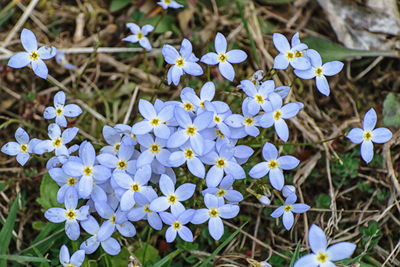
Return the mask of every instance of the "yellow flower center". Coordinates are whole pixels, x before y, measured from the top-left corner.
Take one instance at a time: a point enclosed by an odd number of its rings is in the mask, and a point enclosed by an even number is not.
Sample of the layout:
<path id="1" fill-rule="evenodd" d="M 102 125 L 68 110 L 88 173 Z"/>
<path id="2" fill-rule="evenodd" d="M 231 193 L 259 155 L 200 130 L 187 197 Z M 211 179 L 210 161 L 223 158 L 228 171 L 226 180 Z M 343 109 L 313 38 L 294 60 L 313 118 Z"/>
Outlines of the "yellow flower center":
<path id="1" fill-rule="evenodd" d="M 293 60 L 295 55 L 294 54 L 293 52 L 287 52 L 286 54 L 286 58 L 289 60 Z"/>
<path id="2" fill-rule="evenodd" d="M 328 254 L 321 252 L 319 252 L 317 257 L 317 261 L 322 262 L 320 263 L 325 263 L 327 261 L 328 255 Z"/>
<path id="3" fill-rule="evenodd" d="M 209 211 L 209 215 L 212 217 L 218 217 L 216 216 L 220 213 L 219 212 L 217 209 L 213 208 Z"/>
<path id="4" fill-rule="evenodd" d="M 20 146 L 20 150 L 25 153 L 28 151 L 28 145 L 26 144 L 21 144 Z"/>
<path id="5" fill-rule="evenodd" d="M 224 63 L 226 60 L 226 55 L 223 53 L 219 54 L 219 57 L 218 58 L 221 63 Z"/>
<path id="6" fill-rule="evenodd" d="M 66 216 L 68 220 L 72 220 L 75 219 L 76 215 L 76 214 L 75 210 L 72 210 L 70 209 L 66 211 Z"/>
<path id="7" fill-rule="evenodd" d="M 194 136 L 196 133 L 196 127 L 194 126 L 188 126 L 186 129 L 186 134 L 192 136 Z"/>
<path id="8" fill-rule="evenodd" d="M 159 126 L 160 124 L 160 119 L 156 118 L 153 118 L 150 123 L 152 126 Z"/>
<path id="9" fill-rule="evenodd" d="M 204 100 L 200 102 L 200 106 L 204 109 L 205 109 L 205 104 L 204 103 L 205 101 Z"/>
<path id="10" fill-rule="evenodd" d="M 68 187 L 69 186 L 71 186 L 76 184 L 77 183 L 77 179 L 73 177 L 69 177 L 67 180 Z"/>
<path id="11" fill-rule="evenodd" d="M 181 222 L 177 221 L 175 221 L 172 226 L 173 226 L 173 229 L 178 230 L 181 228 Z"/>
<path id="12" fill-rule="evenodd" d="M 68 264 L 65 266 L 70 267 L 75 267 L 75 265 L 73 264 Z"/>
<path id="13" fill-rule="evenodd" d="M 116 216 L 115 214 L 111 217 L 111 221 L 114 225 L 115 224 L 115 220 Z"/>
<path id="14" fill-rule="evenodd" d="M 123 170 L 126 169 L 127 165 L 126 161 L 124 160 L 120 160 L 119 162 L 118 160 L 117 167 L 119 170 Z"/>
<path id="15" fill-rule="evenodd" d="M 226 190 L 222 189 L 221 189 L 217 191 L 217 195 L 218 197 L 222 197 L 226 194 Z"/>
<path id="16" fill-rule="evenodd" d="M 215 123 L 219 124 L 221 122 L 221 118 L 219 116 L 215 115 L 213 119 Z"/>
<path id="17" fill-rule="evenodd" d="M 258 104 L 263 104 L 264 103 L 264 99 L 263 99 L 262 95 L 257 94 L 255 97 L 256 100 Z"/>
<path id="18" fill-rule="evenodd" d="M 292 206 L 291 205 L 287 205 L 284 207 L 284 211 L 287 212 L 291 211 L 292 210 Z"/>
<path id="19" fill-rule="evenodd" d="M 86 176 L 89 176 L 93 174 L 93 168 L 90 166 L 86 166 L 83 171 Z"/>
<path id="20" fill-rule="evenodd" d="M 191 104 L 193 103 L 187 102 L 183 105 L 183 106 L 186 111 L 192 111 L 194 108 L 195 107 Z"/>
<path id="21" fill-rule="evenodd" d="M 131 134 L 129 135 L 133 138 L 132 139 L 136 140 L 136 135 L 135 134 Z"/>
<path id="22" fill-rule="evenodd" d="M 135 192 L 139 191 L 139 187 L 140 188 L 138 183 L 134 183 L 132 184 L 131 185 L 131 189 L 134 193 Z"/>
<path id="23" fill-rule="evenodd" d="M 244 121 L 245 124 L 249 126 L 253 125 L 254 123 L 254 122 L 253 118 L 249 117 L 247 117 Z"/>
<path id="24" fill-rule="evenodd" d="M 175 204 L 175 203 L 177 200 L 176 196 L 174 194 L 170 194 L 168 198 L 168 200 L 171 204 Z"/>
<path id="25" fill-rule="evenodd" d="M 56 138 L 55 138 L 53 142 L 53 146 L 58 147 L 60 147 L 62 144 L 62 139 L 58 137 Z"/>
<path id="26" fill-rule="evenodd" d="M 371 140 L 372 136 L 372 132 L 368 130 L 366 131 L 365 131 L 363 136 L 364 140 L 368 141 Z"/>
<path id="27" fill-rule="evenodd" d="M 189 159 L 193 158 L 194 154 L 193 150 L 189 148 L 187 148 L 184 153 L 184 156 L 188 159 Z"/>
<path id="28" fill-rule="evenodd" d="M 120 143 L 116 143 L 114 146 L 114 151 L 117 152 L 118 152 L 118 151 L 120 147 Z"/>
<path id="29" fill-rule="evenodd" d="M 183 58 L 180 58 L 176 60 L 176 65 L 181 68 L 182 67 L 183 67 L 185 63 Z"/>
<path id="30" fill-rule="evenodd" d="M 315 74 L 319 77 L 322 75 L 323 71 L 321 67 L 317 67 L 315 70 Z"/>
<path id="31" fill-rule="evenodd" d="M 37 61 L 39 59 L 39 55 L 37 51 L 32 51 L 30 54 L 30 59 L 33 61 Z"/>
<path id="32" fill-rule="evenodd" d="M 61 107 L 58 107 L 56 110 L 56 115 L 58 116 L 62 115 L 64 111 L 63 110 Z"/>
<path id="33" fill-rule="evenodd" d="M 225 159 L 221 158 L 219 158 L 219 160 L 218 158 L 216 162 L 217 166 L 217 167 L 221 168 L 225 166 L 226 166 L 226 162 Z"/>
<path id="34" fill-rule="evenodd" d="M 150 146 L 150 150 L 152 154 L 158 154 L 160 151 L 160 146 L 157 144 L 153 144 Z"/>
<path id="35" fill-rule="evenodd" d="M 295 56 L 296 57 L 301 57 L 305 54 L 301 51 L 296 51 Z"/>
<path id="36" fill-rule="evenodd" d="M 164 0 L 164 3 L 168 5 L 171 4 L 171 0 Z"/>
<path id="37" fill-rule="evenodd" d="M 144 35 L 142 34 L 144 33 L 140 32 L 137 34 L 137 39 L 140 40 L 142 39 Z"/>
<path id="38" fill-rule="evenodd" d="M 144 210 L 146 213 L 151 213 L 153 212 L 149 209 L 149 205 L 145 205 Z"/>
<path id="39" fill-rule="evenodd" d="M 219 138 L 225 138 L 224 134 L 219 130 L 217 128 L 216 133 Z"/>
<path id="40" fill-rule="evenodd" d="M 283 113 L 279 110 L 275 110 L 277 111 L 274 111 L 273 117 L 275 120 L 279 120 L 281 118 L 282 114 Z"/>
<path id="41" fill-rule="evenodd" d="M 278 166 L 278 162 L 277 161 L 272 159 L 273 160 L 271 160 L 268 162 L 268 166 L 270 169 L 274 169 Z"/>

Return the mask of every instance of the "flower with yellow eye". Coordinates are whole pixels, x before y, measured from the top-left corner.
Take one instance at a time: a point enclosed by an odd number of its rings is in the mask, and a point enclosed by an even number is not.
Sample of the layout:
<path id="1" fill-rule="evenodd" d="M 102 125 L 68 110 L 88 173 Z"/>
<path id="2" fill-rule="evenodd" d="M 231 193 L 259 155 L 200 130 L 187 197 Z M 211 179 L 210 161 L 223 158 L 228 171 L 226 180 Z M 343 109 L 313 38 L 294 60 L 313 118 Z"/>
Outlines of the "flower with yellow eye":
<path id="1" fill-rule="evenodd" d="M 133 43 L 137 43 L 138 41 L 140 45 L 148 51 L 152 49 L 151 45 L 147 37 L 146 36 L 155 29 L 152 25 L 145 25 L 141 28 L 137 25 L 133 23 L 127 23 L 126 26 L 130 29 L 133 34 L 121 40 L 126 41 Z"/>
<path id="2" fill-rule="evenodd" d="M 103 137 L 108 145 L 103 146 L 100 150 L 100 153 L 109 153 L 115 155 L 117 155 L 119 149 L 122 142 L 121 133 L 121 131 L 115 127 L 114 128 L 107 125 L 104 125 L 102 132 Z"/>
<path id="3" fill-rule="evenodd" d="M 175 9 L 183 7 L 183 5 L 177 3 L 176 1 L 172 0 L 162 0 L 156 3 L 161 6 L 164 9 L 172 8 Z"/>
<path id="4" fill-rule="evenodd" d="M 126 172 L 134 174 L 136 170 L 136 160 L 131 159 L 134 152 L 134 145 L 127 144 L 123 142 L 120 146 L 116 155 L 111 154 L 107 153 L 103 153 L 97 156 L 97 159 L 100 164 L 112 170 L 114 175 L 117 172 Z"/>
<path id="5" fill-rule="evenodd" d="M 49 120 L 55 118 L 55 122 L 61 127 L 67 127 L 67 121 L 65 117 L 75 117 L 79 116 L 82 112 L 81 108 L 77 105 L 75 104 L 71 104 L 65 105 L 65 93 L 62 91 L 58 91 L 54 97 L 54 107 L 47 107 L 44 111 L 44 118 Z"/>
<path id="6" fill-rule="evenodd" d="M 263 147 L 262 154 L 265 161 L 257 164 L 249 171 L 249 175 L 253 178 L 257 179 L 263 177 L 269 173 L 269 179 L 272 186 L 276 189 L 280 191 L 284 184 L 284 178 L 282 170 L 289 170 L 297 167 L 300 161 L 292 156 L 284 156 L 278 157 L 278 151 L 274 145 L 268 142 L 266 142 Z"/>
<path id="7" fill-rule="evenodd" d="M 78 250 L 73 253 L 71 257 L 70 256 L 68 249 L 66 245 L 63 245 L 60 250 L 60 256 L 59 254 L 60 262 L 63 266 L 64 267 L 80 267 L 84 261 L 85 257 L 85 251 L 83 250 Z"/>
<path id="8" fill-rule="evenodd" d="M 146 165 L 151 164 L 154 169 L 164 169 L 169 166 L 168 161 L 170 155 L 170 151 L 165 147 L 167 140 L 158 137 L 154 138 L 151 134 L 147 134 L 137 136 L 137 140 L 141 147 L 141 153 L 138 158 L 136 163 L 136 167 L 139 168 Z"/>
<path id="9" fill-rule="evenodd" d="M 219 185 L 218 187 L 210 187 L 202 191 L 202 195 L 204 196 L 208 193 L 217 196 L 219 201 L 223 204 L 227 201 L 231 204 L 235 204 L 243 200 L 243 195 L 238 191 L 233 189 L 232 186 L 235 180 L 232 176 L 233 175 L 226 175 L 222 180 Z"/>
<path id="10" fill-rule="evenodd" d="M 1 149 L 1 152 L 11 156 L 16 156 L 16 161 L 23 166 L 28 161 L 30 157 L 29 153 L 33 153 L 36 145 L 41 142 L 39 139 L 35 139 L 29 140 L 29 136 L 26 131 L 19 127 L 15 133 L 15 138 L 17 142 L 9 142 L 4 145 Z"/>
<path id="11" fill-rule="evenodd" d="M 305 53 L 309 59 L 311 63 L 311 67 L 305 70 L 295 69 L 294 71 L 295 75 L 303 79 L 311 79 L 315 77 L 317 89 L 319 90 L 319 92 L 327 96 L 329 95 L 330 89 L 329 84 L 325 76 L 331 76 L 335 75 L 341 71 L 344 65 L 341 61 L 333 61 L 322 64 L 322 60 L 320 55 L 317 51 L 312 49 L 308 49 Z"/>
<path id="12" fill-rule="evenodd" d="M 199 158 L 198 154 L 194 152 L 190 146 L 189 142 L 185 143 L 187 144 L 181 146 L 179 150 L 172 153 L 171 154 L 168 161 L 171 167 L 178 167 L 182 165 L 186 162 L 188 168 L 191 173 L 197 177 L 202 178 L 204 178 L 205 174 L 205 169 L 204 165 Z"/>
<path id="13" fill-rule="evenodd" d="M 197 114 L 200 114 L 205 111 L 205 102 L 207 101 L 211 102 L 215 95 L 215 86 L 213 82 L 210 81 L 205 83 L 202 87 L 200 91 L 200 97 L 198 97 L 193 89 L 188 87 L 184 88 L 181 93 L 181 100 L 186 99 L 191 103 L 196 106 L 197 112 Z"/>
<path id="14" fill-rule="evenodd" d="M 276 218 L 282 216 L 282 221 L 284 226 L 288 231 L 293 225 L 294 221 L 294 217 L 293 213 L 304 213 L 311 208 L 310 207 L 310 206 L 300 203 L 295 203 L 297 199 L 296 195 L 291 193 L 285 201 L 284 205 L 278 207 L 275 211 L 271 213 L 271 217 Z"/>
<path id="15" fill-rule="evenodd" d="M 191 222 L 194 224 L 201 224 L 208 221 L 208 229 L 211 236 L 216 240 L 220 239 L 224 232 L 224 228 L 223 224 L 222 219 L 230 219 L 235 217 L 239 212 L 239 205 L 225 204 L 219 201 L 217 197 L 211 194 L 205 193 L 204 201 L 206 208 L 198 209 L 194 215 Z"/>
<path id="16" fill-rule="evenodd" d="M 359 128 L 354 128 L 348 133 L 346 137 L 350 139 L 350 141 L 357 144 L 361 143 L 361 156 L 364 161 L 368 164 L 372 159 L 374 154 L 373 149 L 373 143 L 384 143 L 388 141 L 393 137 L 391 131 L 384 127 L 374 129 L 377 121 L 377 116 L 375 111 L 372 107 L 365 115 L 363 121 L 363 129 Z"/>
<path id="17" fill-rule="evenodd" d="M 79 178 L 68 175 L 61 169 L 63 168 L 53 168 L 48 171 L 50 176 L 60 187 L 60 188 L 57 193 L 57 201 L 60 203 L 64 203 L 65 196 L 67 192 L 67 191 L 72 189 L 78 191 L 79 180 L 81 180 Z"/>
<path id="18" fill-rule="evenodd" d="M 295 262 L 294 267 L 301 267 L 305 266 L 309 267 L 330 266 L 337 266 L 332 262 L 342 260 L 351 256 L 354 252 L 356 248 L 355 244 L 348 242 L 341 242 L 334 244 L 329 247 L 327 245 L 327 240 L 324 232 L 321 228 L 314 224 L 309 229 L 308 237 L 310 248 L 313 253 L 309 254 L 303 256 Z"/>
<path id="19" fill-rule="evenodd" d="M 288 127 L 285 120 L 296 116 L 299 111 L 303 108 L 303 104 L 299 102 L 291 103 L 285 104 L 287 105 L 282 106 L 282 98 L 276 93 L 271 93 L 269 98 L 271 105 L 271 111 L 266 113 L 262 115 L 259 121 L 260 126 L 264 128 L 268 128 L 274 125 L 275 130 L 279 138 L 285 142 L 287 141 L 289 136 L 289 132 Z"/>
<path id="20" fill-rule="evenodd" d="M 243 128 L 245 133 L 246 134 L 255 137 L 259 135 L 259 130 L 256 126 L 260 126 L 258 121 L 259 121 L 260 116 L 255 116 L 258 111 L 256 112 L 255 113 L 253 109 L 253 113 L 249 112 L 249 109 L 245 102 L 243 102 L 242 107 L 242 109 L 243 115 L 237 114 L 233 114 L 227 117 L 225 121 L 228 126 L 234 128 L 235 130 L 239 128 Z"/>
<path id="21" fill-rule="evenodd" d="M 189 242 L 193 242 L 193 235 L 190 229 L 185 225 L 191 221 L 195 213 L 195 209 L 190 209 L 186 210 L 177 212 L 172 211 L 171 213 L 167 212 L 160 212 L 160 216 L 162 221 L 166 224 L 171 226 L 167 229 L 165 235 L 167 243 L 173 242 L 178 234 L 184 241 Z"/>
<path id="22" fill-rule="evenodd" d="M 26 52 L 19 52 L 12 56 L 8 62 L 8 66 L 15 68 L 22 68 L 30 64 L 34 73 L 38 76 L 43 79 L 47 79 L 48 73 L 48 69 L 46 65 L 43 60 L 49 59 L 55 56 L 57 52 L 56 48 L 52 46 L 43 46 L 38 49 L 38 45 L 37 40 L 33 32 L 27 29 L 23 29 L 21 33 L 21 42 Z"/>

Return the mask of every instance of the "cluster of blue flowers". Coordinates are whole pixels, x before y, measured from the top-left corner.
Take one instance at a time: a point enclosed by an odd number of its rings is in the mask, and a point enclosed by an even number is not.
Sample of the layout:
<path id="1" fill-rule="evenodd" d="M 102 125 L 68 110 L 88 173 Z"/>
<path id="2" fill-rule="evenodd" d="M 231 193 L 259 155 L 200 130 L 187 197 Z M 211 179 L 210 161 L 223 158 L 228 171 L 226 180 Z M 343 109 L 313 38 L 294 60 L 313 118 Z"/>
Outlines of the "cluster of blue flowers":
<path id="1" fill-rule="evenodd" d="M 115 255 L 120 252 L 120 245 L 113 235 L 117 230 L 122 236 L 131 237 L 137 233 L 133 223 L 145 219 L 153 229 L 160 230 L 167 224 L 165 235 L 167 242 L 173 242 L 178 234 L 186 242 L 193 242 L 193 234 L 188 224 L 201 224 L 207 222 L 210 235 L 218 241 L 224 233 L 223 219 L 231 219 L 238 215 L 243 195 L 234 188 L 235 180 L 247 178 L 243 166 L 254 153 L 253 149 L 245 145 L 238 145 L 238 141 L 249 136 L 256 137 L 260 134 L 260 128 L 269 128 L 273 126 L 278 137 L 284 142 L 288 141 L 289 131 L 286 120 L 296 116 L 303 107 L 300 102 L 282 104 L 291 89 L 287 86 L 276 87 L 273 80 L 263 80 L 262 71 L 257 71 L 250 80 L 242 80 L 238 86 L 246 96 L 242 104 L 241 114 L 235 114 L 227 103 L 215 100 L 215 84 L 210 81 L 203 85 L 198 96 L 193 88 L 186 87 L 181 91 L 180 100 L 164 102 L 157 98 L 154 103 L 141 99 L 138 104 L 139 111 L 144 119 L 131 125 L 118 124 L 113 127 L 103 126 L 103 136 L 107 144 L 97 154 L 93 145 L 88 141 L 68 146 L 80 130 L 76 127 L 67 128 L 67 118 L 78 117 L 83 111 L 75 104 L 65 104 L 65 93 L 60 91 L 54 96 L 54 107 L 46 107 L 43 118 L 56 121 L 48 126 L 48 140 L 29 139 L 28 134 L 20 127 L 15 134 L 16 142 L 9 142 L 2 147 L 2 152 L 17 157 L 17 161 L 23 166 L 32 154 L 55 153 L 47 164 L 48 173 L 60 187 L 56 198 L 65 208 L 54 207 L 45 212 L 45 218 L 54 223 L 65 222 L 65 231 L 70 240 L 77 240 L 83 228 L 90 236 L 70 258 L 66 246 L 61 247 L 60 260 L 63 265 L 73 264 L 80 267 L 85 253 L 92 254 L 100 245 L 108 254 Z M 304 79 L 316 78 L 317 89 L 325 95 L 329 95 L 329 85 L 325 76 L 337 74 L 343 68 L 343 63 L 335 61 L 322 64 L 320 54 L 300 42 L 298 32 L 293 37 L 291 43 L 281 34 L 275 33 L 273 37 L 274 44 L 280 53 L 275 59 L 273 68 L 283 70 L 292 65 L 295 75 Z M 282 216 L 283 225 L 288 231 L 294 225 L 294 213 L 305 213 L 311 206 L 296 202 L 295 186 L 285 185 L 284 170 L 292 170 L 298 166 L 299 160 L 292 156 L 280 156 L 276 147 L 267 141 L 262 148 L 263 161 L 252 167 L 248 174 L 251 178 L 257 179 L 268 176 L 272 187 L 282 193 L 286 201 L 270 215 L 275 218 Z M 39 77 L 46 79 L 48 71 L 43 61 L 57 55 L 59 63 L 70 69 L 74 68 L 56 48 L 47 46 L 37 49 L 37 41 L 32 32 L 24 29 L 21 34 L 21 42 L 26 51 L 18 53 L 9 60 L 9 66 L 18 68 L 30 65 Z M 189 40 L 183 39 L 179 52 L 167 43 L 161 50 L 167 64 L 171 65 L 167 75 L 168 83 L 178 85 L 183 74 L 198 76 L 203 74 L 203 70 Z M 296 266 L 316 266 L 350 256 L 356 247 L 351 244 L 338 244 L 327 249 L 326 240 L 321 229 L 314 225 L 310 229 L 310 246 L 314 253 L 300 259 Z M 200 62 L 210 65 L 217 65 L 222 76 L 230 81 L 234 80 L 235 72 L 232 65 L 246 60 L 246 53 L 238 49 L 227 51 L 227 41 L 221 33 L 217 33 L 215 39 L 215 52 L 209 52 L 201 57 Z M 353 143 L 361 143 L 361 155 L 366 162 L 371 161 L 373 154 L 372 142 L 383 143 L 391 139 L 391 132 L 384 128 L 373 129 L 376 123 L 376 113 L 371 109 L 364 118 L 364 129 L 354 128 L 347 136 Z M 132 22 L 126 25 L 133 33 L 123 41 L 137 42 L 147 50 L 153 49 L 146 35 L 155 29 L 148 24 L 141 28 Z M 202 193 L 204 206 L 196 209 L 184 203 L 196 193 L 198 179 L 204 179 L 207 187 Z M 184 175 L 194 183 L 182 183 L 181 177 L 177 177 L 173 168 L 185 166 L 194 177 Z M 174 1 L 164 0 L 158 3 L 164 8 L 177 8 L 181 6 Z M 271 201 L 266 195 L 254 194 L 262 204 L 269 205 Z M 85 200 L 78 206 L 79 199 Z M 347 254 L 341 254 L 344 249 Z"/>

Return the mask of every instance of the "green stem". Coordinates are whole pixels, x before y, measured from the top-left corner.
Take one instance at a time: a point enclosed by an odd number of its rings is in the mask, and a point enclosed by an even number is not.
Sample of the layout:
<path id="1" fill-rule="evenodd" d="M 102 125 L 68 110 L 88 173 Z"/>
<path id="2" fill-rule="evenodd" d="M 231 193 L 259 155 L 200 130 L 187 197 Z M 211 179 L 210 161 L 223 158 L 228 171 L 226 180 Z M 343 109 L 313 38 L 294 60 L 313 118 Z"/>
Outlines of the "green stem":
<path id="1" fill-rule="evenodd" d="M 143 258 L 142 263 L 144 267 L 145 265 L 146 254 L 147 250 L 151 235 L 152 231 L 152 229 L 153 228 L 149 227 L 148 234 L 144 250 L 143 254 Z"/>

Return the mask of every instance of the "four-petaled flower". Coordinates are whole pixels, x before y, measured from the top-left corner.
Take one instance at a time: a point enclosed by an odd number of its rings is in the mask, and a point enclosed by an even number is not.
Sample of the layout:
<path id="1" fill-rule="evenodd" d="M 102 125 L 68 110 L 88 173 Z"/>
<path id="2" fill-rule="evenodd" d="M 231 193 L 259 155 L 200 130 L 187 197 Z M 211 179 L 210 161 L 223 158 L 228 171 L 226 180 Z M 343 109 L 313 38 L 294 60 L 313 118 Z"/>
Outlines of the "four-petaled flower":
<path id="1" fill-rule="evenodd" d="M 85 258 L 85 251 L 83 250 L 78 250 L 72 254 L 71 258 L 70 255 L 70 254 L 68 249 L 66 245 L 63 245 L 60 250 L 59 258 L 60 262 L 63 266 L 64 267 L 77 267 L 81 266 Z"/>
<path id="2" fill-rule="evenodd" d="M 196 211 L 192 209 L 187 210 L 181 211 L 178 214 L 176 211 L 172 211 L 172 213 L 166 212 L 160 212 L 160 216 L 164 223 L 171 226 L 166 230 L 165 236 L 167 242 L 171 242 L 175 240 L 177 233 L 185 242 L 193 242 L 193 235 L 189 228 L 185 224 L 189 223 L 192 219 Z"/>
<path id="3" fill-rule="evenodd" d="M 278 207 L 275 211 L 271 213 L 271 217 L 276 218 L 282 216 L 282 221 L 284 226 L 288 231 L 291 228 L 294 222 L 294 217 L 293 213 L 303 213 L 310 209 L 310 206 L 305 204 L 299 203 L 295 203 L 297 199 L 296 195 L 291 193 L 285 201 L 284 205 Z"/>
<path id="4" fill-rule="evenodd" d="M 67 127 L 67 121 L 65 117 L 75 117 L 79 116 L 82 112 L 81 108 L 77 105 L 75 104 L 71 104 L 65 105 L 65 93 L 62 91 L 58 91 L 54 97 L 54 107 L 47 107 L 44 111 L 44 118 L 49 120 L 55 118 L 56 118 L 55 122 L 61 127 Z"/>
<path id="5" fill-rule="evenodd" d="M 183 5 L 177 3 L 176 1 L 172 0 L 161 0 L 161 1 L 156 3 L 159 5 L 164 9 L 173 8 L 175 9 L 183 7 Z"/>
<path id="6" fill-rule="evenodd" d="M 121 40 L 126 41 L 133 43 L 139 42 L 140 45 L 147 50 L 151 50 L 152 48 L 150 43 L 146 35 L 154 30 L 154 27 L 151 25 L 145 25 L 141 28 L 137 25 L 133 23 L 127 23 L 126 26 L 130 29 L 133 34 Z"/>

